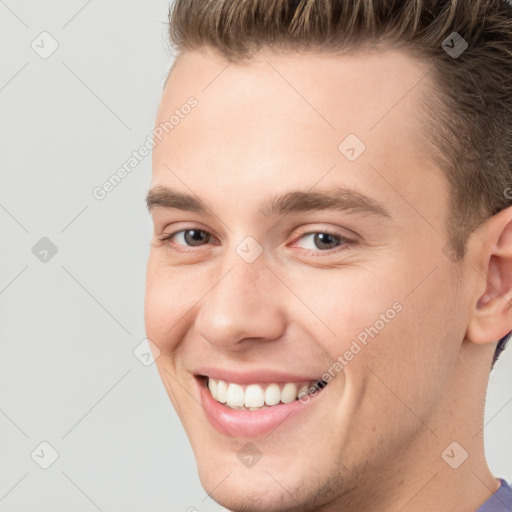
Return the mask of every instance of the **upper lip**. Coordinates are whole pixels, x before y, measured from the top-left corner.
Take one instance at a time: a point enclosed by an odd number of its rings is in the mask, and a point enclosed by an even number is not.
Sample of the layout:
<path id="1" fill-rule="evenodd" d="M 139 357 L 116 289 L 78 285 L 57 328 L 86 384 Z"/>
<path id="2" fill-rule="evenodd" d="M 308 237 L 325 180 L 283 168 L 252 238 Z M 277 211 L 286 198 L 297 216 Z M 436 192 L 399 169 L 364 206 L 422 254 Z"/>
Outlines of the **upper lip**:
<path id="1" fill-rule="evenodd" d="M 202 367 L 197 369 L 194 373 L 199 376 L 209 377 L 231 383 L 243 384 L 262 383 L 287 383 L 292 382 L 315 381 L 320 377 L 304 374 L 295 374 L 279 371 L 267 369 L 256 369 L 244 371 L 238 371 L 212 367 Z"/>

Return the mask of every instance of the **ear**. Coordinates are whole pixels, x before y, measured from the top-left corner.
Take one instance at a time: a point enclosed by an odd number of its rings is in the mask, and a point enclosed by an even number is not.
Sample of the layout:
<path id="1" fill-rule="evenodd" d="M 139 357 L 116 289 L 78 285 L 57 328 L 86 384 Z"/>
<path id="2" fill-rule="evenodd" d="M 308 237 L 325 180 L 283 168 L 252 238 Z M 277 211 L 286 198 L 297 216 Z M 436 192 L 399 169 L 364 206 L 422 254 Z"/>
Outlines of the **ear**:
<path id="1" fill-rule="evenodd" d="M 493 216 L 482 226 L 478 230 L 478 237 L 481 242 L 475 250 L 479 251 L 474 260 L 478 263 L 478 268 L 469 269 L 480 273 L 481 285 L 478 292 L 474 298 L 474 302 L 465 338 L 474 343 L 482 344 L 495 342 L 512 330 L 512 205 Z"/>

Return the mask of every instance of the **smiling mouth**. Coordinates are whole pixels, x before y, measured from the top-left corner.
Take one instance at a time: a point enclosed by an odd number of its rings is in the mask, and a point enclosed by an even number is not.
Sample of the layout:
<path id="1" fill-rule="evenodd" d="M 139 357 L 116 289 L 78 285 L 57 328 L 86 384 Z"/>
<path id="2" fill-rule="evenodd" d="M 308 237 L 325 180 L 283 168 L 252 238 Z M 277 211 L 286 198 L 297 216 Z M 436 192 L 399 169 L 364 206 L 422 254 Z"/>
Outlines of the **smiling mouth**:
<path id="1" fill-rule="evenodd" d="M 308 395 L 313 395 L 317 393 L 327 386 L 327 382 L 320 380 L 295 382 L 256 384 L 242 385 L 235 383 L 231 383 L 210 377 L 205 377 L 206 386 L 214 400 L 232 409 L 254 411 L 268 409 L 280 404 L 287 404 L 295 401 L 307 399 Z"/>

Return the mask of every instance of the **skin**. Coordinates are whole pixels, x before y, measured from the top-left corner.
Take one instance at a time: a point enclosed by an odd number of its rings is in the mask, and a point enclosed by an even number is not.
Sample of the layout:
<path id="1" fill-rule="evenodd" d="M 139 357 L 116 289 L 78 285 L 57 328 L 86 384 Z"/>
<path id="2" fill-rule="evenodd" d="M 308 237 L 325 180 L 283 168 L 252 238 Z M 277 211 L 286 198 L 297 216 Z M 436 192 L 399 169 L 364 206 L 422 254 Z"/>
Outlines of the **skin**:
<path id="1" fill-rule="evenodd" d="M 483 447 L 483 407 L 495 342 L 508 331 L 512 321 L 512 208 L 492 217 L 469 238 L 466 259 L 456 264 L 446 254 L 449 187 L 442 171 L 429 157 L 434 150 L 424 141 L 420 102 L 435 92 L 428 65 L 396 51 L 337 55 L 260 52 L 248 63 L 231 64 L 207 49 L 181 53 L 165 86 L 158 113 L 157 126 L 192 95 L 199 103 L 154 149 L 152 187 L 165 186 L 197 196 L 210 208 L 206 214 L 156 206 L 151 212 L 155 228 L 149 256 L 145 310 L 147 334 L 160 352 L 155 364 L 194 449 L 201 481 L 214 500 L 233 511 L 256 511 L 475 511 L 500 485 L 487 468 Z M 222 435 L 211 426 L 198 400 L 193 373 L 200 363 L 245 371 L 263 368 L 322 376 L 349 347 L 353 339 L 397 301 L 403 309 L 359 352 L 297 418 L 290 418 L 268 435 L 249 439 L 263 455 L 254 467 L 245 467 L 236 456 L 248 440 Z M 335 186 L 352 187 L 384 205 L 391 217 L 327 209 L 266 217 L 259 208 L 268 198 L 294 190 L 319 191 Z M 158 238 L 182 229 L 203 229 L 214 235 L 210 241 L 180 253 L 187 241 L 177 236 L 163 244 Z M 325 251 L 304 233 L 328 231 L 356 241 Z M 352 163 L 337 148 L 350 132 L 365 143 L 367 149 Z M 235 249 L 248 235 L 257 240 L 264 252 L 252 263 L 244 262 Z M 455 440 L 469 455 L 455 470 L 440 455 Z"/>

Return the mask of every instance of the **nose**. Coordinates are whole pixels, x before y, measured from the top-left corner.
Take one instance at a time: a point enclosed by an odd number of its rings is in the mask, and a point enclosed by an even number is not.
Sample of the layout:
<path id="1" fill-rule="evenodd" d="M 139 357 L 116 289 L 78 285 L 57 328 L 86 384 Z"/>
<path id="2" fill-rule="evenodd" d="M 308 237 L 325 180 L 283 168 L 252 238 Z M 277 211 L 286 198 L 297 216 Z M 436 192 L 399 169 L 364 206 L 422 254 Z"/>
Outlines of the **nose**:
<path id="1" fill-rule="evenodd" d="M 249 340 L 269 341 L 281 338 L 286 328 L 285 302 L 281 296 L 279 282 L 275 276 L 266 266 L 262 259 L 252 263 L 247 263 L 243 261 L 235 262 L 228 268 L 224 267 L 224 272 L 217 277 L 212 289 L 202 301 L 202 306 L 196 318 L 196 326 L 200 334 L 210 344 L 222 349 L 238 349 L 246 346 Z"/>

